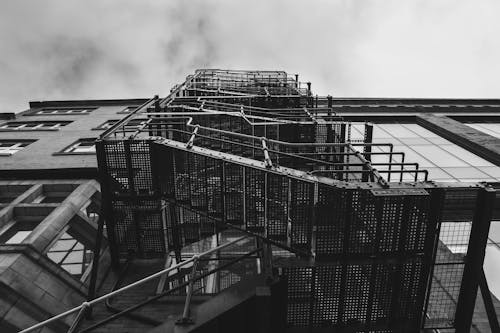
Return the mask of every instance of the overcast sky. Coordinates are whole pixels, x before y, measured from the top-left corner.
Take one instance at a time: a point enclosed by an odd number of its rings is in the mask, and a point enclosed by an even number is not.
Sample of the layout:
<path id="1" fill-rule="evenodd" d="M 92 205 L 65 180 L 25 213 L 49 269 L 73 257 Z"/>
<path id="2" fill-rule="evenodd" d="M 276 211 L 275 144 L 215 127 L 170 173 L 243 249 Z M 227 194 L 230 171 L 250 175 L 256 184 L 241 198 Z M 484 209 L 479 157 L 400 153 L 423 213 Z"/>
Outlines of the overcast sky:
<path id="1" fill-rule="evenodd" d="M 302 80 L 311 81 L 314 93 L 361 97 L 500 97 L 500 1 L 422 0 L 391 1 L 377 0 L 274 1 L 264 0 L 239 1 L 233 0 L 206 1 L 114 0 L 75 1 L 1 0 L 0 8 L 0 112 L 16 112 L 26 108 L 29 100 L 148 97 L 157 94 L 164 96 L 173 84 L 180 81 L 195 69 L 203 67 L 241 69 L 276 69 L 299 74 Z"/>

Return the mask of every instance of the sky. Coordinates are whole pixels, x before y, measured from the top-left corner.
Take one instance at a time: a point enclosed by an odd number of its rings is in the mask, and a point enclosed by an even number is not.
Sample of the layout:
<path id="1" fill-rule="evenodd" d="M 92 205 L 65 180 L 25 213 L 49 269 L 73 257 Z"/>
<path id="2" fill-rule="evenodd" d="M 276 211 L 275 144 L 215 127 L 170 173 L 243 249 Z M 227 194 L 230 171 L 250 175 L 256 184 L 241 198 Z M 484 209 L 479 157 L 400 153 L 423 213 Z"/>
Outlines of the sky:
<path id="1" fill-rule="evenodd" d="M 180 82 L 197 68 L 259 69 L 284 70 L 291 74 L 299 73 L 301 81 L 311 81 L 313 93 L 343 97 L 405 97 L 500 98 L 500 0 L 464 0 L 325 0 L 321 1 L 267 0 L 240 1 L 236 0 L 134 0 L 45 0 L 1 0 L 0 5 L 0 112 L 18 112 L 28 108 L 28 101 L 43 100 L 151 97 L 156 94 L 166 96 L 173 84 Z"/>

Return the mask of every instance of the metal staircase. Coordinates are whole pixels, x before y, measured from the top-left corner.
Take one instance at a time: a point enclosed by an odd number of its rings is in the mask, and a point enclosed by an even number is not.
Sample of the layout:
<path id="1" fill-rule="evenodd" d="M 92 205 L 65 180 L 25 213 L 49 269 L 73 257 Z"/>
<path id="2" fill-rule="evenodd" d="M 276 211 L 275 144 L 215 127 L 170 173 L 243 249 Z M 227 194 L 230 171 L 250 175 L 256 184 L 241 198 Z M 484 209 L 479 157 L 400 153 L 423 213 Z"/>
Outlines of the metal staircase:
<path id="1" fill-rule="evenodd" d="M 165 99 L 154 98 L 139 107 L 104 133 L 96 143 L 108 237 L 115 268 L 132 252 L 138 258 L 161 258 L 172 250 L 177 262 L 182 263 L 182 248 L 225 230 L 237 230 L 258 239 L 266 274 L 286 284 L 285 316 L 281 319 L 288 330 L 338 329 L 353 332 L 416 332 L 424 328 L 460 328 L 461 320 L 472 313 L 477 285 L 473 278 L 481 269 L 485 241 L 494 205 L 495 192 L 479 184 L 438 184 L 428 180 L 427 171 L 405 160 L 405 154 L 395 151 L 391 143 L 373 142 L 373 126 L 364 123 L 364 137 L 360 141 L 351 139 L 351 124 L 333 112 L 332 98 L 313 98 L 310 84 L 305 85 L 283 72 L 198 70 L 183 83 L 174 87 Z M 440 229 L 442 221 L 455 221 L 457 216 L 470 216 L 473 225 L 466 234 L 454 235 L 479 246 L 470 248 L 466 258 L 450 261 L 440 254 Z M 445 295 L 437 282 L 444 277 L 452 282 L 454 295 Z M 451 310 L 437 314 L 430 310 L 445 303 Z M 145 119 L 141 126 L 128 126 L 131 119 Z"/>

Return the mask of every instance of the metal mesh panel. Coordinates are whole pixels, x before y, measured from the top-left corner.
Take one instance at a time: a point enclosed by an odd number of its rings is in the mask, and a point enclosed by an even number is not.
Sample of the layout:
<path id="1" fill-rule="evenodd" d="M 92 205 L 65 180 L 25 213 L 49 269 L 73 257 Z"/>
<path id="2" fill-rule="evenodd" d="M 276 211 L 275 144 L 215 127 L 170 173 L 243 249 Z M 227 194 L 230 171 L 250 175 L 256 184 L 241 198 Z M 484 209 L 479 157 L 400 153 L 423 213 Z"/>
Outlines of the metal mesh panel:
<path id="1" fill-rule="evenodd" d="M 289 185 L 290 183 L 288 178 L 280 175 L 269 173 L 266 178 L 267 184 L 266 183 L 267 191 L 267 205 L 266 209 L 267 213 L 266 221 L 267 227 L 267 238 L 278 241 L 287 242 L 288 214 Z"/>
<path id="2" fill-rule="evenodd" d="M 425 323 L 425 327 L 437 327 L 450 328 L 454 327 L 455 312 L 461 285 L 461 279 L 463 272 L 464 264 L 456 264 L 454 265 L 435 265 L 430 290 Z"/>
<path id="3" fill-rule="evenodd" d="M 413 329 L 421 316 L 421 294 L 425 289 L 425 285 L 420 280 L 423 267 L 421 259 L 415 258 L 398 264 L 384 263 L 345 263 L 331 264 L 325 263 L 313 266 L 306 266 L 299 264 L 290 264 L 281 269 L 288 282 L 288 298 L 287 317 L 289 326 L 316 327 L 340 327 L 360 332 L 385 330 L 390 331 L 405 331 Z"/>
<path id="4" fill-rule="evenodd" d="M 288 287 L 287 294 L 287 323 L 291 326 L 295 326 L 306 327 L 310 325 L 311 311 L 311 295 L 313 288 L 312 284 L 313 280 L 313 267 L 287 267 L 283 269 L 283 273 L 287 278 Z"/>
<path id="5" fill-rule="evenodd" d="M 326 326 L 339 323 L 340 298 L 342 282 L 342 265 L 337 265 L 335 266 L 317 266 L 315 273 L 315 279 L 314 283 L 315 287 L 313 295 L 312 321 L 312 325 L 317 327 Z"/>
<path id="6" fill-rule="evenodd" d="M 295 179 L 291 179 L 290 192 L 291 199 L 290 214 L 290 219 L 291 231 L 290 233 L 291 243 L 293 247 L 310 250 L 312 233 L 312 216 L 314 204 L 314 184 L 301 181 Z"/>
<path id="7" fill-rule="evenodd" d="M 225 206 L 225 221 L 234 225 L 242 225 L 243 223 L 243 185 L 243 167 L 236 164 L 225 163 L 224 166 L 224 177 Z"/>
<path id="8" fill-rule="evenodd" d="M 264 234 L 265 228 L 265 180 L 266 174 L 264 171 L 252 168 L 245 167 L 245 200 L 246 204 L 245 209 L 245 217 L 246 229 L 259 233 Z"/>
<path id="9" fill-rule="evenodd" d="M 411 192 L 406 196 L 399 196 L 405 192 L 401 190 L 394 195 L 374 195 L 368 191 L 344 190 L 326 186 L 319 186 L 316 210 L 317 226 L 315 252 L 318 257 L 329 257 L 341 254 L 358 255 L 419 253 L 423 253 L 426 239 L 428 239 L 428 222 L 429 195 L 424 191 L 417 195 Z"/>
<path id="10" fill-rule="evenodd" d="M 137 253 L 138 255 L 147 257 L 159 253 L 165 253 L 165 243 L 161 213 L 159 202 L 155 200 L 139 200 L 132 202 L 129 201 L 115 200 L 112 205 L 115 224 L 115 239 L 118 241 L 120 253 L 127 255 L 131 252 Z"/>
<path id="11" fill-rule="evenodd" d="M 468 249 L 471 227 L 471 222 L 442 222 L 440 228 L 440 232 L 435 259 L 426 315 L 425 327 L 454 327 L 455 312 L 462 283 L 462 277 L 465 264 L 465 256 Z"/>

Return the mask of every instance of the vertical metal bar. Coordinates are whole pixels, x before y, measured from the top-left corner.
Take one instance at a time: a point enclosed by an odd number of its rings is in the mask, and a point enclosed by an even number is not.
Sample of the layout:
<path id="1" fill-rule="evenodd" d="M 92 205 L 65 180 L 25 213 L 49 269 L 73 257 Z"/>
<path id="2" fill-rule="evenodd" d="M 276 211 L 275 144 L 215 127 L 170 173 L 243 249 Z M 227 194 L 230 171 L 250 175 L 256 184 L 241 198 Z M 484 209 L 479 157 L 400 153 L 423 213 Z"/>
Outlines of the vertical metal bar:
<path id="1" fill-rule="evenodd" d="M 82 319 L 87 312 L 87 311 L 91 309 L 91 307 L 89 303 L 87 302 L 83 302 L 80 310 L 66 333 L 73 333 L 78 327 Z"/>
<path id="2" fill-rule="evenodd" d="M 244 166 L 242 166 L 242 194 L 243 206 L 242 204 L 243 210 L 243 226 L 245 230 L 247 226 L 247 215 L 246 190 L 246 167 Z"/>
<path id="3" fill-rule="evenodd" d="M 441 223 L 442 213 L 442 208 L 445 196 L 445 190 L 442 188 L 435 188 L 430 193 L 430 204 L 429 211 L 430 211 L 428 219 L 429 223 L 427 228 L 424 252 L 425 256 L 424 263 L 424 267 L 422 271 L 423 278 L 426 282 L 425 302 L 421 316 L 420 323 L 420 328 L 424 326 L 429 303 L 433 277 L 434 273 L 434 269 L 436 262 L 437 252 L 439 241 Z"/>
<path id="4" fill-rule="evenodd" d="M 466 333 L 470 332 L 479 281 L 478 277 L 481 273 L 483 264 L 487 240 L 492 214 L 495 204 L 496 190 L 489 188 L 481 188 L 478 193 L 477 201 L 472 223 L 468 247 L 460 292 L 458 299 L 455 317 L 455 327 L 457 333 Z"/>
<path id="5" fill-rule="evenodd" d="M 388 168 L 389 172 L 387 173 L 387 181 L 390 182 L 391 180 L 391 176 L 392 172 L 390 172 L 392 170 L 392 166 L 393 160 L 392 161 L 393 151 L 393 147 L 391 144 L 389 154 L 389 159 Z"/>
<path id="6" fill-rule="evenodd" d="M 367 123 L 365 124 L 364 143 L 367 144 L 371 144 L 373 141 L 373 124 L 371 123 Z M 364 153 L 364 158 L 369 162 L 371 162 L 371 155 L 372 149 L 371 145 L 366 145 L 363 147 Z M 374 176 L 372 172 L 371 171 L 369 175 L 370 177 L 370 181 L 374 182 Z"/>
<path id="7" fill-rule="evenodd" d="M 483 269 L 480 275 L 479 283 L 484 304 L 490 326 L 491 332 L 500 332 L 500 325 L 498 319 L 492 299 L 485 274 Z"/>
<path id="8" fill-rule="evenodd" d="M 313 202 L 312 200 L 311 215 L 311 234 L 310 245 L 311 247 L 310 252 L 313 258 L 315 258 L 316 254 L 316 250 L 317 216 L 318 203 L 319 191 L 319 186 L 317 182 L 315 182 L 312 186 L 312 196 Z"/>
<path id="9" fill-rule="evenodd" d="M 99 215 L 98 228 L 96 237 L 96 241 L 94 249 L 94 254 L 93 258 L 91 276 L 89 284 L 88 295 L 87 300 L 91 300 L 95 298 L 96 288 L 97 277 L 99 262 L 102 243 L 103 233 L 103 227 L 104 223 L 103 212 L 104 208 L 101 206 L 101 214 Z"/>
<path id="10" fill-rule="evenodd" d="M 194 280 L 199 259 L 198 255 L 194 259 L 191 274 L 190 272 L 188 288 L 184 307 L 182 317 L 178 322 L 177 320 L 177 324 L 189 324 L 193 323 L 192 319 L 189 317 L 190 311 L 190 305 L 193 292 Z"/>
<path id="11" fill-rule="evenodd" d="M 269 194 L 268 195 L 269 186 L 269 175 L 266 171 L 266 173 L 264 173 L 264 237 L 268 238 L 269 236 L 269 218 L 268 220 L 269 214 L 268 200 Z"/>
<path id="12" fill-rule="evenodd" d="M 288 247 L 292 246 L 292 222 L 291 218 L 292 196 L 292 182 L 291 178 L 286 179 L 288 183 L 287 200 L 287 213 L 286 211 L 287 217 L 287 233 L 286 231 L 287 237 L 287 241 L 286 243 Z"/>
<path id="13" fill-rule="evenodd" d="M 96 153 L 98 162 L 99 174 L 99 179 L 101 187 L 101 205 L 103 206 L 104 218 L 107 224 L 107 236 L 110 246 L 111 264 L 115 270 L 119 268 L 119 259 L 118 246 L 115 235 L 115 222 L 113 214 L 112 193 L 109 177 L 112 177 L 108 173 L 106 153 L 105 147 L 106 143 L 102 140 L 96 140 Z"/>

